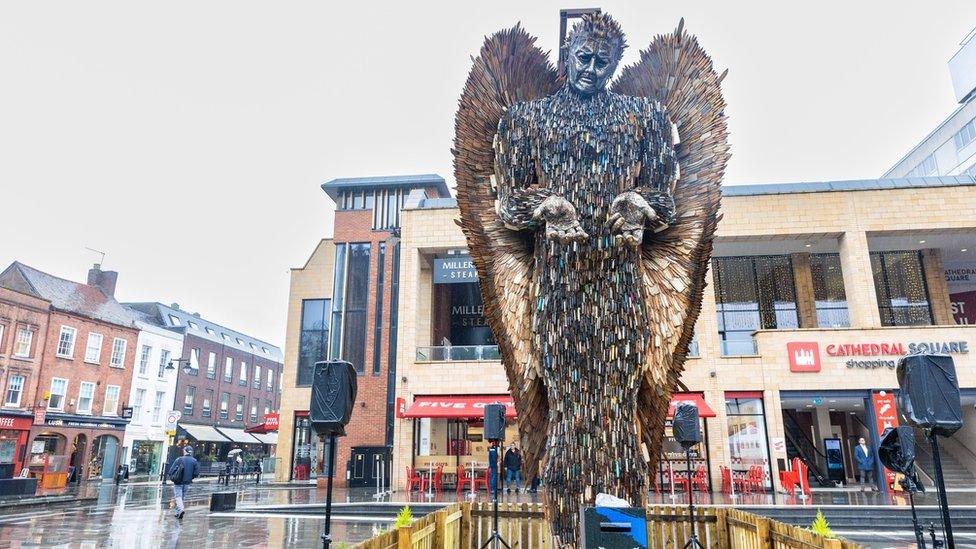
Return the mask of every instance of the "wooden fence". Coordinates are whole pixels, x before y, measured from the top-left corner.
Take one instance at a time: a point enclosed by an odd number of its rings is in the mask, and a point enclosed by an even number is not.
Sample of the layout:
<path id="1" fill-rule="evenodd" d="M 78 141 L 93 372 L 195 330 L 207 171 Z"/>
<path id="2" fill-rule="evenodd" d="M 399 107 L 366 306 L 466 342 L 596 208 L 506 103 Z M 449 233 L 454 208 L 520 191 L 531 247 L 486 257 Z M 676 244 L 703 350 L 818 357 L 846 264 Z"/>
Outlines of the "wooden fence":
<path id="1" fill-rule="evenodd" d="M 855 549 L 861 547 L 845 540 L 824 538 L 808 530 L 749 513 L 725 508 L 696 508 L 696 530 L 702 546 L 707 548 L 758 549 Z M 479 549 L 490 537 L 493 529 L 492 504 L 483 502 L 466 503 L 450 506 L 415 521 L 412 525 L 383 533 L 357 545 L 355 549 Z M 512 549 L 557 549 L 552 542 L 541 504 L 499 503 L 499 533 Z M 691 523 L 687 508 L 671 506 L 652 506 L 647 509 L 648 547 L 652 549 L 682 549 L 691 536 Z"/>

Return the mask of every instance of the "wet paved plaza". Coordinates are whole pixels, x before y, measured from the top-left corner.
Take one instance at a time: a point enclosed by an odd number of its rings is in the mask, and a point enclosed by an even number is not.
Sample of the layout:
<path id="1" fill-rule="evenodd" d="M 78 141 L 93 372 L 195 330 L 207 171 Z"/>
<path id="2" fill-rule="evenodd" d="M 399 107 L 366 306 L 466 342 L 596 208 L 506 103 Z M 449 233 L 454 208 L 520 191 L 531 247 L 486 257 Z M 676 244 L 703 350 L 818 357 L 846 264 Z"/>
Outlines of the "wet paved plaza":
<path id="1" fill-rule="evenodd" d="M 81 489 L 79 496 L 94 499 L 71 505 L 25 507 L 0 510 L 0 549 L 45 547 L 70 548 L 133 548 L 318 547 L 324 524 L 323 517 L 278 509 L 273 512 L 249 512 L 209 513 L 209 494 L 218 488 L 215 484 L 206 482 L 193 485 L 187 502 L 184 521 L 175 520 L 169 507 L 172 489 L 154 484 L 122 485 L 90 485 Z M 879 506 L 904 503 L 871 492 L 816 492 L 810 500 L 795 500 L 779 495 L 743 495 L 733 501 L 723 494 L 699 494 L 697 504 L 767 506 L 800 505 L 826 508 L 833 505 L 857 505 L 865 507 L 865 512 L 884 512 Z M 308 485 L 249 484 L 237 486 L 239 508 L 324 503 L 325 491 Z M 390 521 L 376 517 L 348 516 L 339 505 L 334 511 L 338 519 L 333 524 L 333 539 L 337 542 L 356 543 L 389 526 Z M 374 499 L 372 490 L 337 490 L 334 502 L 341 503 L 384 501 L 397 503 L 390 506 L 392 515 L 402 503 L 453 502 L 459 500 L 453 491 L 435 495 L 397 493 Z M 873 547 L 896 548 L 914 547 L 910 532 L 837 532 Z M 950 493 L 953 504 L 968 505 L 976 504 L 976 492 Z M 652 494 L 652 503 L 682 505 L 686 500 L 667 494 Z M 976 534 L 961 532 L 956 537 L 957 547 L 976 547 Z M 522 494 L 502 495 L 505 501 L 539 501 L 542 495 Z M 483 491 L 477 499 L 486 499 Z M 933 503 L 923 499 L 919 504 Z"/>

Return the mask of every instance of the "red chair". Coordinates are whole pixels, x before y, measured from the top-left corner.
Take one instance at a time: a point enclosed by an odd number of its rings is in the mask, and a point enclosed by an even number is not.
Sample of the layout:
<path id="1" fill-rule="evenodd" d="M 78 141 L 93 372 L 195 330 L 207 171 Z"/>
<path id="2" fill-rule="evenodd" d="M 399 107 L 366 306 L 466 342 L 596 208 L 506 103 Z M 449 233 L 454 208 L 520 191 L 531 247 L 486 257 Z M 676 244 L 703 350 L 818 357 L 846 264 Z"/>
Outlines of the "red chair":
<path id="1" fill-rule="evenodd" d="M 689 484 L 690 481 L 688 476 L 686 476 L 681 472 L 676 476 L 675 472 L 672 468 L 670 471 L 670 481 L 676 492 L 687 493 Z"/>
<path id="2" fill-rule="evenodd" d="M 750 491 L 765 492 L 765 485 L 763 468 L 760 466 L 751 466 L 748 471 L 745 482 Z"/>
<path id="3" fill-rule="evenodd" d="M 413 487 L 416 486 L 418 490 L 423 491 L 427 488 L 427 479 L 422 475 L 417 474 L 416 469 L 408 466 L 406 469 L 407 484 L 406 489 L 407 493 L 411 492 Z"/>
<path id="4" fill-rule="evenodd" d="M 490 482 L 491 470 L 487 468 L 484 472 L 483 478 L 476 478 L 475 481 L 476 489 L 479 484 L 483 484 L 486 491 L 490 493 Z M 496 483 L 498 480 L 496 478 Z"/>
<path id="5" fill-rule="evenodd" d="M 434 489 L 438 492 L 442 491 L 443 466 L 438 466 L 433 476 L 433 485 Z"/>
<path id="6" fill-rule="evenodd" d="M 462 466 L 458 466 L 456 474 L 456 492 L 459 493 L 467 486 L 470 486 L 471 478 L 467 475 L 465 470 Z"/>
<path id="7" fill-rule="evenodd" d="M 696 468 L 692 477 L 692 486 L 695 491 L 708 492 L 708 481 L 705 468 L 703 467 Z"/>

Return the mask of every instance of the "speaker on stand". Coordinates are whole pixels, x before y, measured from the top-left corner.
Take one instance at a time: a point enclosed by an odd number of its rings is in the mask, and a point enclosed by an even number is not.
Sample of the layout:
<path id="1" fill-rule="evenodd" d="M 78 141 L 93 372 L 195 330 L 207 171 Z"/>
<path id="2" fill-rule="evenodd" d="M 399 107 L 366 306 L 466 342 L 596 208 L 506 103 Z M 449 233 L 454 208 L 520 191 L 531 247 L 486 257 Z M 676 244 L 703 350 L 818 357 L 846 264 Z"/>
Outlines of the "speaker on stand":
<path id="1" fill-rule="evenodd" d="M 309 416 L 312 426 L 323 442 L 327 435 L 329 439 L 328 454 L 328 466 L 325 534 L 321 537 L 323 549 L 331 549 L 331 512 L 336 446 L 336 438 L 346 435 L 345 428 L 350 421 L 357 393 L 357 375 L 351 363 L 341 360 L 317 361 L 314 367 Z"/>
<path id="2" fill-rule="evenodd" d="M 882 434 L 878 454 L 879 459 L 886 468 L 902 475 L 899 483 L 908 495 L 912 514 L 913 529 L 915 534 L 918 549 L 925 549 L 924 531 L 918 522 L 914 500 L 914 494 L 918 492 L 924 492 L 924 488 L 918 478 L 915 466 L 915 442 L 913 428 L 908 426 L 900 426 L 896 428 L 889 428 Z"/>
<path id="3" fill-rule="evenodd" d="M 949 549 L 955 549 L 937 436 L 949 437 L 963 426 L 959 387 L 953 360 L 950 356 L 938 354 L 916 354 L 903 357 L 898 362 L 896 373 L 900 389 L 897 399 L 898 408 L 903 420 L 909 424 L 922 429 L 931 446 L 945 539 Z"/>
<path id="4" fill-rule="evenodd" d="M 697 534 L 695 516 L 695 510 L 692 491 L 693 485 L 693 473 L 691 461 L 691 448 L 701 442 L 700 420 L 698 407 L 690 403 L 685 402 L 676 404 L 672 420 L 672 427 L 673 437 L 685 449 L 688 479 L 688 506 L 692 536 L 685 545 L 683 549 L 693 547 L 704 549 L 698 539 Z"/>
<path id="5" fill-rule="evenodd" d="M 497 449 L 499 442 L 504 442 L 505 432 L 505 415 L 506 409 L 505 405 L 498 403 L 485 405 L 484 412 L 484 437 L 491 443 L 492 447 L 489 451 L 489 460 L 495 459 L 496 467 L 493 471 L 489 462 L 489 474 L 495 477 L 491 479 L 493 487 L 492 492 L 493 510 L 493 526 L 491 536 L 482 544 L 480 549 L 484 549 L 490 544 L 496 549 L 501 545 L 508 549 L 512 549 L 500 535 L 498 529 L 498 497 L 499 481 L 497 477 Z M 494 459 L 492 456 L 494 448 Z"/>

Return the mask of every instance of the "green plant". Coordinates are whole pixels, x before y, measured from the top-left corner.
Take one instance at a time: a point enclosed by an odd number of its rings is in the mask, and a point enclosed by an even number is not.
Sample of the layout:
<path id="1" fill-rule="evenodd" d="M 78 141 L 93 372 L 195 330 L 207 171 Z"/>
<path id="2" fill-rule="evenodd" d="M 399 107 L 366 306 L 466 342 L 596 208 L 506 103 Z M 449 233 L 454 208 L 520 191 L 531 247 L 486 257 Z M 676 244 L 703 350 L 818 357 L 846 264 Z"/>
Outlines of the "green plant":
<path id="1" fill-rule="evenodd" d="M 817 514 L 810 528 L 811 531 L 825 538 L 832 539 L 836 537 L 830 527 L 828 522 L 820 509 L 818 509 Z"/>
<path id="2" fill-rule="evenodd" d="M 409 506 L 404 506 L 400 511 L 397 516 L 394 524 L 392 529 L 398 529 L 405 526 L 409 526 L 413 521 L 412 513 Z"/>

